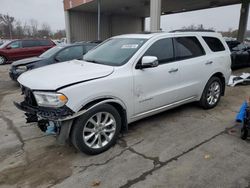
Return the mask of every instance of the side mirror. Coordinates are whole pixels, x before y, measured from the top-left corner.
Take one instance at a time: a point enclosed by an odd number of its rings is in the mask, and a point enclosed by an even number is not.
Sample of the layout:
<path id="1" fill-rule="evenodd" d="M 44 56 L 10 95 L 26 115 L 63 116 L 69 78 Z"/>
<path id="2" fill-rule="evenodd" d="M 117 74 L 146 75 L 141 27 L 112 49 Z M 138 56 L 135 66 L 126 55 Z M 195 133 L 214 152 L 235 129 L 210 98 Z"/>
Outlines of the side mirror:
<path id="1" fill-rule="evenodd" d="M 6 49 L 12 49 L 12 47 L 11 46 L 7 46 Z"/>
<path id="2" fill-rule="evenodd" d="M 147 68 L 151 68 L 156 67 L 159 65 L 158 60 L 158 58 L 154 56 L 144 56 L 141 61 L 141 69 Z"/>

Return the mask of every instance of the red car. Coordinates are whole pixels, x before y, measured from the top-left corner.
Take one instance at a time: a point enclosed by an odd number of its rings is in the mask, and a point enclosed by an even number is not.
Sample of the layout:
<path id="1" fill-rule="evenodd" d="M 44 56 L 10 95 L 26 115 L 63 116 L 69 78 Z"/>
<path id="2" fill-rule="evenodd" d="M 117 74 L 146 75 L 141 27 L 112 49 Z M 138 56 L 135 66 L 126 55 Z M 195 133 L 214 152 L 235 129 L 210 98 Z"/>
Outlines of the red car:
<path id="1" fill-rule="evenodd" d="M 47 50 L 56 45 L 55 44 L 53 41 L 52 41 L 48 39 L 26 39 L 24 40 L 15 40 L 5 43 L 4 44 L 0 46 L 0 64 L 10 63 L 14 61 L 30 57 L 38 56 L 40 55 Z"/>

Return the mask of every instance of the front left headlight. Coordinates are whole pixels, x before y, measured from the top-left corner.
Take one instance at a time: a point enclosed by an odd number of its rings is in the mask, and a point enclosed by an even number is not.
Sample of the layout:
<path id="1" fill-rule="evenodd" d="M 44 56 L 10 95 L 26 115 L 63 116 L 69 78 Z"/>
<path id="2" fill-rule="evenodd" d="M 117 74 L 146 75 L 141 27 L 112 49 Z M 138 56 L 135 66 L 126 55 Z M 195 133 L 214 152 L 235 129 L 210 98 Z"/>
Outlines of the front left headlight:
<path id="1" fill-rule="evenodd" d="M 25 66 L 18 66 L 16 69 L 17 72 L 24 72 L 28 70 L 29 69 Z"/>
<path id="2" fill-rule="evenodd" d="M 61 107 L 67 103 L 68 99 L 66 96 L 60 93 L 52 92 L 43 92 L 35 91 L 34 94 L 36 101 L 38 105 L 38 106 L 47 107 L 51 107 L 56 108 Z"/>

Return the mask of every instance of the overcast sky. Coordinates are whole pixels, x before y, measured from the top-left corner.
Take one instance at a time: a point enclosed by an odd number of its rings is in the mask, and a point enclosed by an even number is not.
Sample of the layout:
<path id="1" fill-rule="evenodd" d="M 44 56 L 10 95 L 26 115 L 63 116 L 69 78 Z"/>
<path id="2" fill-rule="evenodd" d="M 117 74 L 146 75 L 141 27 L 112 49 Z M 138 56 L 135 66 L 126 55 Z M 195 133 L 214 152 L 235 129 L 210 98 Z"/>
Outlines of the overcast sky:
<path id="1" fill-rule="evenodd" d="M 23 22 L 28 21 L 31 19 L 35 19 L 39 21 L 39 23 L 47 22 L 51 27 L 54 31 L 58 29 L 64 29 L 65 25 L 64 18 L 63 4 L 62 0 L 0 0 L 0 13 L 4 14 L 8 14 Z M 223 30 L 227 30 L 230 28 L 236 29 L 239 23 L 240 5 L 236 5 L 232 6 L 223 7 L 191 12 L 168 15 L 162 17 L 162 22 L 161 26 L 163 30 L 169 31 L 170 30 L 179 29 L 184 26 L 188 26 L 192 24 L 203 24 L 205 28 L 212 27 L 219 31 Z M 248 29 L 250 29 L 250 18 L 248 21 Z"/>

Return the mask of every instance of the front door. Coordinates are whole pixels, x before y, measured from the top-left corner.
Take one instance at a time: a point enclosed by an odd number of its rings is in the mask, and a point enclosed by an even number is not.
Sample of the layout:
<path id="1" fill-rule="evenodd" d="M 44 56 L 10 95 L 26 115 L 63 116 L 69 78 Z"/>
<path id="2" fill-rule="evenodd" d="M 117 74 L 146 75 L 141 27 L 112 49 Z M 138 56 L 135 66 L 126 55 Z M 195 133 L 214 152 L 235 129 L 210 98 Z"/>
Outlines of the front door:
<path id="1" fill-rule="evenodd" d="M 179 88 L 178 83 L 180 79 L 179 72 L 179 63 L 174 60 L 173 40 L 170 38 L 164 38 L 166 39 L 161 39 L 152 44 L 143 56 L 154 56 L 158 58 L 159 64 L 158 66 L 153 68 L 137 69 L 134 70 L 134 102 L 135 116 L 139 115 L 142 113 L 147 112 L 154 109 L 159 108 L 172 103 L 180 100 L 179 94 L 178 92 Z"/>
<path id="2" fill-rule="evenodd" d="M 6 55 L 7 53 L 10 61 L 18 60 L 22 58 L 22 54 L 24 53 L 24 49 L 22 47 L 21 41 L 17 40 L 19 41 L 14 41 L 9 44 L 8 45 L 6 48 L 5 50 L 4 48 Z"/>

